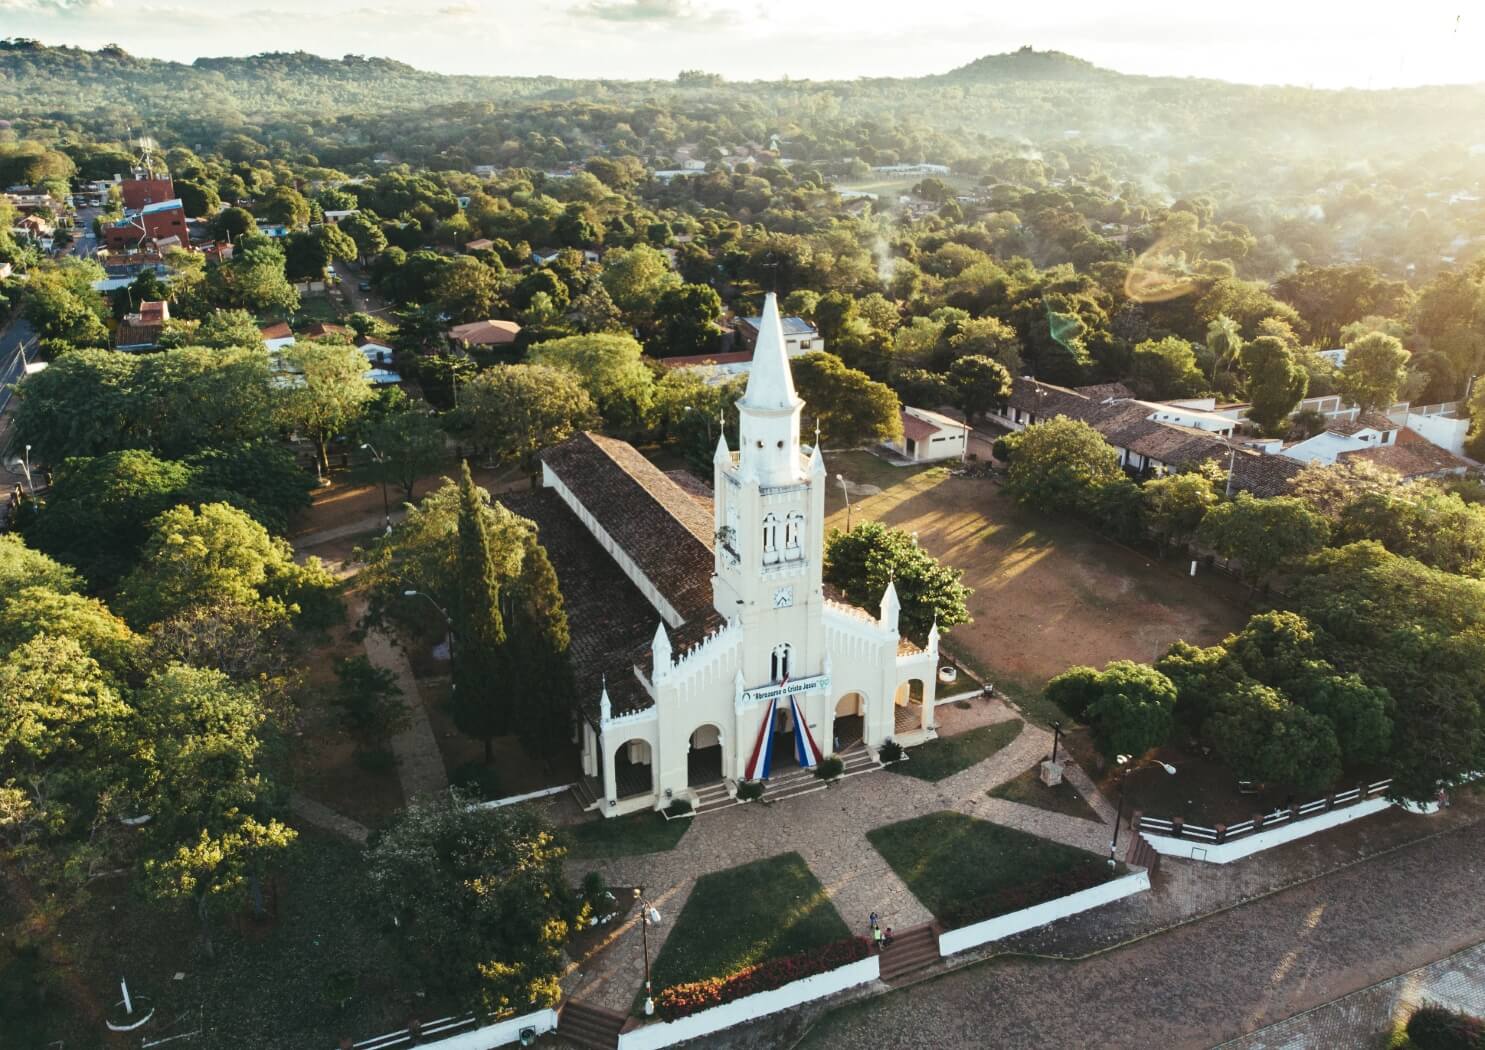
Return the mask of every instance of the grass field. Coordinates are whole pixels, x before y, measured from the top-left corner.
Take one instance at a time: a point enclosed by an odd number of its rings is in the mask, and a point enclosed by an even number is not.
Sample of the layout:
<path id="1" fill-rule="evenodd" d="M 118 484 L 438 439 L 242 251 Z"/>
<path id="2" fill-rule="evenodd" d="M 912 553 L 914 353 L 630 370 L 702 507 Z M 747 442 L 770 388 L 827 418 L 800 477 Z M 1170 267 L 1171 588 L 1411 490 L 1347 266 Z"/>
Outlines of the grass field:
<path id="1" fill-rule="evenodd" d="M 1039 721 L 1059 716 L 1036 702 L 1047 679 L 1075 664 L 1102 665 L 1114 659 L 1151 660 L 1181 638 L 1199 645 L 1213 644 L 1245 623 L 1248 607 L 1243 588 L 1215 575 L 1191 580 L 1177 567 L 1111 542 L 1075 521 L 1026 511 L 1015 504 L 993 480 L 953 477 L 943 468 L 896 468 L 865 452 L 828 455 L 828 473 L 844 475 L 851 490 L 852 521 L 879 520 L 917 534 L 923 546 L 942 561 L 963 571 L 963 582 L 974 591 L 968 605 L 975 622 L 948 631 L 945 646 Z M 828 527 L 845 527 L 845 502 L 837 482 L 827 492 Z"/>
<path id="2" fill-rule="evenodd" d="M 907 760 L 891 764 L 887 768 L 893 772 L 932 782 L 938 781 L 969 768 L 994 754 L 1015 740 L 1024 725 L 1019 718 L 995 723 L 952 736 L 942 737 L 912 748 Z"/>
<path id="3" fill-rule="evenodd" d="M 700 877 L 653 965 L 652 981 L 655 992 L 672 985 L 727 975 L 770 959 L 790 956 L 846 938 L 851 933 L 798 853 L 787 853 Z"/>
<path id="4" fill-rule="evenodd" d="M 1052 875 L 1093 863 L 1102 864 L 1104 859 L 1075 848 L 955 812 L 943 811 L 881 827 L 869 832 L 867 838 L 923 905 L 937 917 L 946 915 L 951 905 L 987 896 L 1014 887 L 1036 883 Z"/>
<path id="5" fill-rule="evenodd" d="M 570 841 L 569 856 L 574 859 L 603 859 L 661 852 L 673 849 L 690 828 L 694 818 L 668 820 L 658 813 L 648 811 L 611 819 L 598 818 L 564 829 Z"/>
<path id="6" fill-rule="evenodd" d="M 988 792 L 989 796 L 1038 808 L 1085 820 L 1102 823 L 1102 819 L 1071 783 L 1065 779 L 1056 786 L 1048 786 L 1040 780 L 1040 762 L 1018 776 L 997 786 Z"/>

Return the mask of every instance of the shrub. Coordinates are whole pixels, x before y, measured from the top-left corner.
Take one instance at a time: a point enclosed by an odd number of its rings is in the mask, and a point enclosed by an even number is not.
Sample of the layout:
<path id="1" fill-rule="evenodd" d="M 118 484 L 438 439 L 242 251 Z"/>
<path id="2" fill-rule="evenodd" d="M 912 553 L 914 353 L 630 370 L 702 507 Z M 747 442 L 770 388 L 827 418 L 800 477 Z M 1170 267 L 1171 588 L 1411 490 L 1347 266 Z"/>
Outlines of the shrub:
<path id="1" fill-rule="evenodd" d="M 1030 907 L 1099 885 L 1111 878 L 1110 870 L 1104 861 L 1090 857 L 1088 861 L 1077 867 L 1058 871 L 1040 880 L 1009 886 L 988 895 L 955 903 L 946 909 L 940 919 L 946 928 L 958 928 Z"/>
<path id="2" fill-rule="evenodd" d="M 768 960 L 730 975 L 663 988 L 656 998 L 657 1013 L 665 1020 L 673 1020 L 748 996 L 781 987 L 792 982 L 839 968 L 867 957 L 872 949 L 864 937 L 850 937 L 798 955 Z"/>
<path id="3" fill-rule="evenodd" d="M 1419 1050 L 1482 1050 L 1485 1046 L 1485 1020 L 1435 1004 L 1424 1004 L 1414 1011 L 1407 1023 L 1406 1029 L 1409 1040 Z"/>
<path id="4" fill-rule="evenodd" d="M 828 780 L 841 776 L 844 769 L 844 763 L 840 758 L 832 755 L 823 759 L 818 763 L 814 772 L 817 778 Z"/>
<path id="5" fill-rule="evenodd" d="M 609 914 L 614 910 L 615 901 L 601 872 L 594 870 L 585 875 L 581 885 L 581 891 L 584 902 L 593 914 L 601 917 Z"/>
<path id="6" fill-rule="evenodd" d="M 737 798 L 741 801 L 750 801 L 762 798 L 765 786 L 762 780 L 745 780 L 738 783 L 737 792 Z"/>
<path id="7" fill-rule="evenodd" d="M 882 744 L 879 750 L 879 755 L 881 762 L 889 764 L 899 761 L 903 756 L 904 752 L 902 746 L 894 740 L 889 739 Z"/>
<path id="8" fill-rule="evenodd" d="M 450 784 L 464 791 L 482 801 L 486 801 L 500 797 L 501 790 L 498 772 L 492 767 L 476 760 L 464 763 L 455 769 L 450 777 Z"/>
<path id="9" fill-rule="evenodd" d="M 669 804 L 666 808 L 666 812 L 669 816 L 674 817 L 684 816 L 692 812 L 693 807 L 690 801 L 682 799 L 676 799 Z"/>

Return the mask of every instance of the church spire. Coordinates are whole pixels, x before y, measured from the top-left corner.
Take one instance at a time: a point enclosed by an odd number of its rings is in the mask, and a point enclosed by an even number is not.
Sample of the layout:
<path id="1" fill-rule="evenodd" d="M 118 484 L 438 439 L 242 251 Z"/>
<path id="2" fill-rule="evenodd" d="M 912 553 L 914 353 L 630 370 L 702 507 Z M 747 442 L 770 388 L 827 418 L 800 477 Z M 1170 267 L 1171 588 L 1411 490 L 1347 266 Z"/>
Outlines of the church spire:
<path id="1" fill-rule="evenodd" d="M 776 296 L 770 292 L 766 297 L 753 356 L 749 378 L 742 404 L 759 409 L 794 409 L 798 401 L 790 370 L 786 344 Z"/>

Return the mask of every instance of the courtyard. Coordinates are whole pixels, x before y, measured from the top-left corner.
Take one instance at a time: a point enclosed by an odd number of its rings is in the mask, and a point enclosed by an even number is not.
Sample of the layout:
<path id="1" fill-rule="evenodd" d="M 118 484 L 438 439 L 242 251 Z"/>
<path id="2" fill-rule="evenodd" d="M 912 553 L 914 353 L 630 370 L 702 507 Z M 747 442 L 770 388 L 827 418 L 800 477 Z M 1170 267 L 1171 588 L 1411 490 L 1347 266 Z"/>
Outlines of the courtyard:
<path id="1" fill-rule="evenodd" d="M 1114 659 L 1151 660 L 1178 639 L 1209 646 L 1241 627 L 1249 615 L 1243 587 L 1217 574 L 1186 577 L 1181 566 L 1109 541 L 1079 523 L 1023 510 L 991 479 L 953 476 L 947 467 L 895 467 L 864 451 L 828 455 L 827 528 L 846 528 L 846 503 L 837 474 L 843 476 L 850 495 L 852 525 L 871 519 L 917 534 L 921 544 L 941 562 L 963 571 L 963 582 L 974 591 L 967 605 L 974 622 L 949 632 L 945 648 L 1036 716 L 1045 681 L 1074 664 L 1101 666 Z"/>

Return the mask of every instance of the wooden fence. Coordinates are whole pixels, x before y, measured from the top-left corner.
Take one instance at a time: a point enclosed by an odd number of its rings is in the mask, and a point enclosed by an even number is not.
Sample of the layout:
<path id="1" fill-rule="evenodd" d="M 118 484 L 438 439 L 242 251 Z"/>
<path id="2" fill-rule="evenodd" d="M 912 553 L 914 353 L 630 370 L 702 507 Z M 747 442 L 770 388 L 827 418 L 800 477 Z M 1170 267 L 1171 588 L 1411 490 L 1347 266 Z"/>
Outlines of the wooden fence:
<path id="1" fill-rule="evenodd" d="M 1205 843 L 1220 844 L 1299 821 L 1370 799 L 1386 791 L 1393 781 L 1389 778 L 1329 795 L 1324 798 L 1258 815 L 1248 820 L 1233 824 L 1217 823 L 1213 828 L 1192 824 L 1179 817 L 1168 819 L 1146 816 L 1136 813 L 1132 824 L 1136 831 Z"/>

